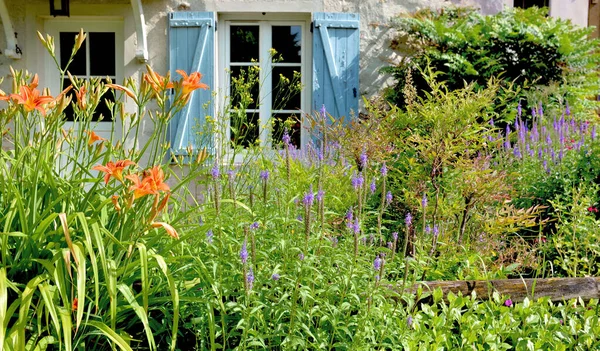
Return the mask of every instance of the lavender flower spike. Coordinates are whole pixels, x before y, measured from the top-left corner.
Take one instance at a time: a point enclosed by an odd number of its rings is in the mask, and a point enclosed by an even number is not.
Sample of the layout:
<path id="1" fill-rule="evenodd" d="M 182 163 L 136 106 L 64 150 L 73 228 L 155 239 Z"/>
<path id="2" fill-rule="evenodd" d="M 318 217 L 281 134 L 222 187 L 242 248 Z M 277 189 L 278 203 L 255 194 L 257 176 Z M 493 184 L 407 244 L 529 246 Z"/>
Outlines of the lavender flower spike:
<path id="1" fill-rule="evenodd" d="M 312 191 L 312 185 L 311 188 L 308 193 L 305 194 L 303 201 L 304 205 L 310 207 L 313 205 L 314 199 L 314 195 Z"/>
<path id="2" fill-rule="evenodd" d="M 387 176 L 388 170 L 385 163 L 384 162 L 381 168 L 381 172 L 380 170 L 382 176 Z"/>
<path id="3" fill-rule="evenodd" d="M 244 240 L 240 253 L 241 262 L 244 264 L 246 264 L 248 257 L 247 244 L 247 240 Z"/>
<path id="4" fill-rule="evenodd" d="M 391 191 L 388 191 L 386 195 L 386 201 L 388 205 L 392 202 L 393 197 Z"/>
<path id="5" fill-rule="evenodd" d="M 392 237 L 394 241 L 398 240 L 398 232 L 393 232 L 392 235 Z"/>
<path id="6" fill-rule="evenodd" d="M 361 168 L 365 168 L 367 164 L 368 160 L 368 155 L 367 157 L 366 151 L 363 150 L 363 151 L 360 156 L 360 162 Z"/>
<path id="7" fill-rule="evenodd" d="M 428 201 L 427 194 L 425 193 L 423 193 L 423 195 L 421 203 L 423 209 L 425 209 L 427 207 Z"/>
<path id="8" fill-rule="evenodd" d="M 318 202 L 322 202 L 324 197 L 325 192 L 322 189 L 317 192 L 316 198 Z"/>
<path id="9" fill-rule="evenodd" d="M 252 290 L 254 281 L 254 274 L 252 268 L 250 267 L 246 276 L 246 282 L 249 290 Z"/>
<path id="10" fill-rule="evenodd" d="M 265 170 L 260 172 L 260 178 L 265 181 L 268 180 L 270 174 L 268 170 Z"/>
<path id="11" fill-rule="evenodd" d="M 274 273 L 271 278 L 273 279 L 271 280 L 278 281 L 280 279 L 280 275 L 276 273 Z"/>
<path id="12" fill-rule="evenodd" d="M 291 141 L 291 137 L 288 133 L 287 127 L 284 131 L 282 138 L 283 143 L 286 145 L 290 145 Z"/>
<path id="13" fill-rule="evenodd" d="M 379 271 L 381 267 L 382 263 L 382 260 L 379 256 L 374 260 L 373 267 L 375 271 Z"/>
<path id="14" fill-rule="evenodd" d="M 375 180 L 373 180 L 370 185 L 370 188 L 371 194 L 374 194 L 376 190 L 376 184 Z"/>
<path id="15" fill-rule="evenodd" d="M 211 175 L 214 180 L 218 179 L 220 175 L 219 167 L 216 164 L 211 170 Z"/>
<path id="16" fill-rule="evenodd" d="M 320 113 L 323 118 L 325 117 L 327 112 L 326 113 L 326 108 L 324 104 L 323 104 L 320 110 Z"/>
<path id="17" fill-rule="evenodd" d="M 413 218 L 410 212 L 408 213 L 407 214 L 405 218 L 405 223 L 407 227 L 409 227 L 413 224 L 412 223 Z"/>
<path id="18" fill-rule="evenodd" d="M 213 235 L 214 237 L 213 231 L 210 229 L 209 229 L 206 234 L 206 237 L 208 244 L 212 244 L 213 240 Z"/>

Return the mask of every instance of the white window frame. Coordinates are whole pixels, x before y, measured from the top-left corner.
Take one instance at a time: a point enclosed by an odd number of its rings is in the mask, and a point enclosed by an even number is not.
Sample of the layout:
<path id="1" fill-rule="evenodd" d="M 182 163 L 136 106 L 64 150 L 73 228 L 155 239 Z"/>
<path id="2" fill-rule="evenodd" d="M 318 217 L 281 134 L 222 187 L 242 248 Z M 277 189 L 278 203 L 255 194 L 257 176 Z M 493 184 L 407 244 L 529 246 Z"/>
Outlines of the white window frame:
<path id="1" fill-rule="evenodd" d="M 115 33 L 115 76 L 113 77 L 113 83 L 121 84 L 124 77 L 124 22 L 122 17 L 110 16 L 73 16 L 69 18 L 45 18 L 44 25 L 44 31 L 54 38 L 55 50 L 55 54 L 60 64 L 60 32 L 78 32 L 82 27 L 85 32 L 110 32 Z M 62 90 L 59 71 L 54 61 L 46 51 L 44 66 L 46 81 L 52 93 L 56 95 Z M 92 122 L 93 130 L 103 137 L 109 137 L 112 126 L 112 122 L 108 121 Z M 87 67 L 89 71 L 89 44 L 79 50 L 87 50 Z M 69 128 L 73 126 L 73 122 L 65 122 L 65 128 Z"/>
<path id="2" fill-rule="evenodd" d="M 229 38 L 231 25 L 259 25 L 259 58 L 261 67 L 260 74 L 260 81 L 264 83 L 260 93 L 266 93 L 261 100 L 261 104 L 258 108 L 260 119 L 259 139 L 262 147 L 272 148 L 268 143 L 270 137 L 271 129 L 267 127 L 269 120 L 264 116 L 271 116 L 271 94 L 265 92 L 271 91 L 271 79 L 267 79 L 272 67 L 268 54 L 270 47 L 266 44 L 272 42 L 271 31 L 266 29 L 273 25 L 301 25 L 301 103 L 300 110 L 296 111 L 301 123 L 301 135 L 300 140 L 301 148 L 306 148 L 309 138 L 305 129 L 308 121 L 305 117 L 305 113 L 310 113 L 311 109 L 312 55 L 312 34 L 310 30 L 311 19 L 309 13 L 272 13 L 264 14 L 258 13 L 254 14 L 246 13 L 226 13 L 218 15 L 217 39 L 217 55 L 218 69 L 216 73 L 218 86 L 217 93 L 217 116 L 227 119 L 224 124 L 225 132 L 223 136 L 227 142 L 217 139 L 218 145 L 227 145 L 226 150 L 220 150 L 226 160 L 231 152 L 227 143 L 230 139 L 229 118 L 225 110 L 226 97 L 229 93 L 229 76 L 225 71 L 230 65 Z M 244 157 L 244 153 L 237 156 Z"/>

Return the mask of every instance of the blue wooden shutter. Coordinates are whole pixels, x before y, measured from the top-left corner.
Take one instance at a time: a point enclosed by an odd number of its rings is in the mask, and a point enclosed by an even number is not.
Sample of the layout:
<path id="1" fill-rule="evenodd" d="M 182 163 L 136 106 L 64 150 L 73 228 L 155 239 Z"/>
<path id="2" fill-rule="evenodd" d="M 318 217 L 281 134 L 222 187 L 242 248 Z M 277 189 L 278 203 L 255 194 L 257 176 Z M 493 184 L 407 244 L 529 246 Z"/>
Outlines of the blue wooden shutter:
<path id="1" fill-rule="evenodd" d="M 181 77 L 174 71 L 181 69 L 188 73 L 199 71 L 203 76 L 201 81 L 209 86 L 208 90 L 200 89 L 193 92 L 187 105 L 178 113 L 171 120 L 168 132 L 172 150 L 176 155 L 188 155 L 187 149 L 190 145 L 196 151 L 205 147 L 210 151 L 214 151 L 214 135 L 206 135 L 211 132 L 206 123 L 206 117 L 213 115 L 212 91 L 214 87 L 215 66 L 214 41 L 216 24 L 214 12 L 175 12 L 170 14 L 168 31 L 169 45 L 169 69 L 174 80 Z"/>
<path id="2" fill-rule="evenodd" d="M 352 13 L 313 13 L 313 110 L 319 111 L 324 104 L 332 116 L 336 118 L 350 117 L 358 114 L 359 78 L 359 15 Z"/>

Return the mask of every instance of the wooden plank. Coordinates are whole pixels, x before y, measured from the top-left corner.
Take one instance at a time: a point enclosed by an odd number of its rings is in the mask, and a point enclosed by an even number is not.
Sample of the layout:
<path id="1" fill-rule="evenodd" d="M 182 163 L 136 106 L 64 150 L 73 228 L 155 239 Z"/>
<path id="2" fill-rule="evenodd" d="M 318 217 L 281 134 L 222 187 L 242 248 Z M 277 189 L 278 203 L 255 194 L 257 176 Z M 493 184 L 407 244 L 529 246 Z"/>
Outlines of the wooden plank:
<path id="1" fill-rule="evenodd" d="M 463 296 L 471 295 L 474 291 L 479 299 L 486 300 L 490 298 L 495 291 L 506 296 L 515 302 L 520 302 L 526 297 L 535 300 L 541 297 L 548 297 L 553 301 L 557 302 L 575 298 L 580 298 L 585 301 L 600 298 L 600 277 L 584 277 L 582 278 L 559 278 L 537 279 L 515 279 L 480 281 L 442 281 L 420 282 L 414 285 L 409 289 L 413 294 L 417 292 L 418 287 L 422 287 L 424 292 L 431 291 L 437 288 L 441 289 L 445 297 L 450 291 L 454 294 L 462 293 Z"/>

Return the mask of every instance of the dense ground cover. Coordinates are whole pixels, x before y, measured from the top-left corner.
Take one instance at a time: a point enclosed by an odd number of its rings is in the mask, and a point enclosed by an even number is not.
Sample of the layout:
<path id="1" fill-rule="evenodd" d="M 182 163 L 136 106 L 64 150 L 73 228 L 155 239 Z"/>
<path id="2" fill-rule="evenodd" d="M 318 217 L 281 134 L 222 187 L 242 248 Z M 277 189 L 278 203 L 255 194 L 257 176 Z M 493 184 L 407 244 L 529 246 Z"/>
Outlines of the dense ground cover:
<path id="1" fill-rule="evenodd" d="M 218 159 L 207 150 L 190 150 L 187 156 L 171 158 L 165 136 L 170 118 L 184 106 L 193 90 L 205 88 L 198 73 L 161 76 L 149 68 L 141 83 L 126 82 L 124 86 L 71 78 L 72 87 L 56 96 L 39 90 L 36 76 L 13 71 L 13 94 L 1 94 L 7 104 L 0 116 L 3 145 L 0 157 L 0 343 L 5 350 L 140 349 L 174 350 L 261 349 L 421 350 L 446 349 L 588 350 L 600 347 L 598 302 L 541 300 L 518 303 L 496 293 L 485 303 L 474 296 L 441 296 L 440 291 L 404 292 L 418 280 L 580 276 L 596 274 L 600 264 L 598 244 L 598 144 L 593 113 L 572 116 L 566 103 L 558 113 L 516 109 L 510 124 L 496 125 L 496 112 L 489 109 L 501 84 L 471 85 L 449 91 L 444 83 L 434 80 L 436 72 L 424 72 L 431 89 L 420 99 L 409 84 L 404 89 L 406 108 L 367 105 L 370 118 L 340 126 L 325 108 L 309 118 L 314 142 L 298 150 L 287 134 L 273 141 L 275 151 L 249 147 L 232 148 L 237 157 Z M 117 92 L 117 101 L 112 106 L 115 133 L 106 141 L 94 134 L 93 111 L 109 87 Z M 198 138 L 226 135 L 226 127 L 215 122 L 199 131 Z M 65 130 L 62 111 L 71 103 L 77 120 L 72 130 Z M 136 144 L 144 122 L 154 125 L 147 144 Z M 122 103 L 128 98 L 138 107 L 136 113 L 126 113 Z M 252 88 L 252 84 L 240 84 L 239 95 Z M 231 148 L 228 138 L 220 138 L 225 149 Z M 51 52 L 51 39 L 43 38 Z"/>

